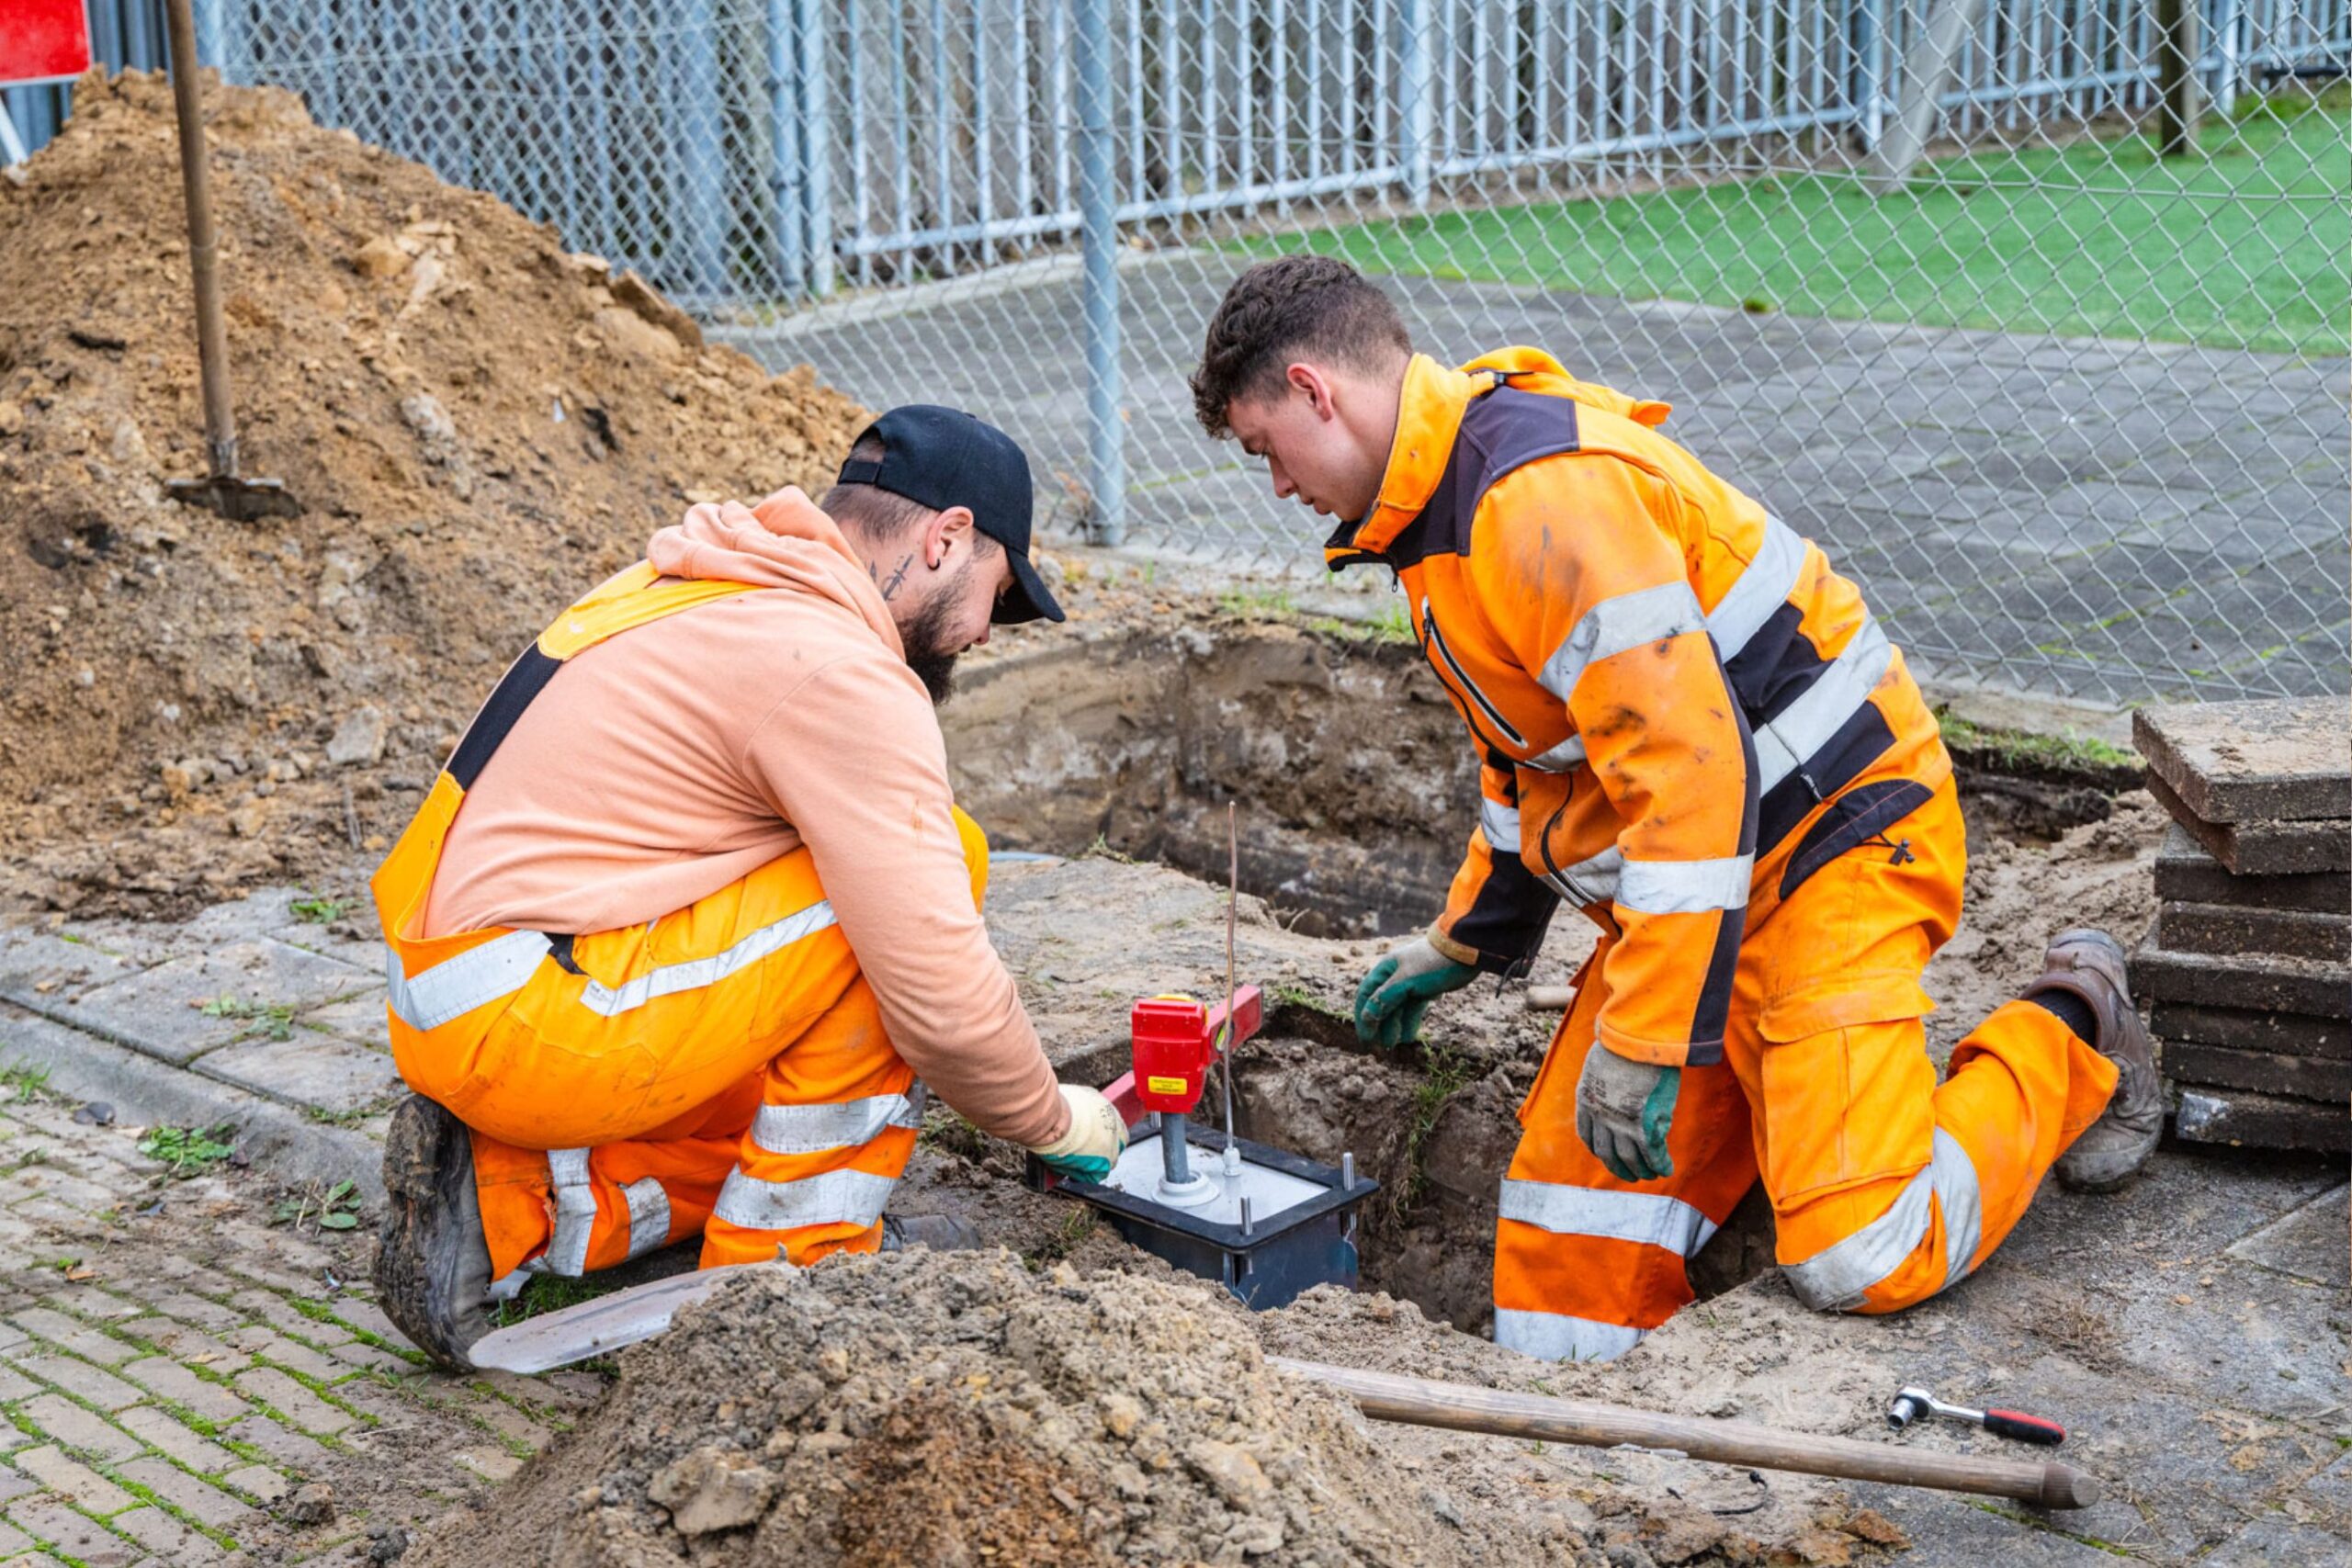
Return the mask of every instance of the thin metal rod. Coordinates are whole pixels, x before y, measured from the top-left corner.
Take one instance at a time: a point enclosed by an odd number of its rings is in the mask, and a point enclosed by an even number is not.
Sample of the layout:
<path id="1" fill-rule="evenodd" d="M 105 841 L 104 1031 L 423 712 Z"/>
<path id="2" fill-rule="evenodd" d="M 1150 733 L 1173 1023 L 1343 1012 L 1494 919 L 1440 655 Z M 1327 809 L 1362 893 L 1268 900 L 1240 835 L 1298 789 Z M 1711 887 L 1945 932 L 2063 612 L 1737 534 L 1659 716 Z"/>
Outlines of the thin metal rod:
<path id="1" fill-rule="evenodd" d="M 209 190 L 201 114 L 197 49 L 190 0 L 167 0 L 166 9 L 197 321 L 202 394 L 210 472 L 215 479 L 238 478 L 237 443 L 229 378 L 228 353 L 218 277 L 218 243 Z"/>
<path id="2" fill-rule="evenodd" d="M 1234 1017 L 1233 1010 L 1237 995 L 1235 941 L 1238 908 L 1238 821 L 1236 803 L 1228 801 L 1229 883 L 1226 943 L 1227 997 L 1220 1055 L 1223 1067 L 1224 1124 L 1227 1149 L 1232 1148 L 1235 1131 L 1232 1068 Z"/>

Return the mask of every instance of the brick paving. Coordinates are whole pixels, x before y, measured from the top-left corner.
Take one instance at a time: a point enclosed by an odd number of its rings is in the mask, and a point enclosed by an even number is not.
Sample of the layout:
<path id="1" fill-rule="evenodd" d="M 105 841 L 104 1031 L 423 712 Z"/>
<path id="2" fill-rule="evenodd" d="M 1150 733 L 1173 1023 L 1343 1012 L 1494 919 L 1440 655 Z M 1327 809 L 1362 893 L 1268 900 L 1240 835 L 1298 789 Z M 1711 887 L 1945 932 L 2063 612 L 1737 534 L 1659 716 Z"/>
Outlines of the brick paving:
<path id="1" fill-rule="evenodd" d="M 8 1568 L 369 1562 L 388 1560 L 389 1529 L 411 1529 L 510 1475 L 601 1391 L 601 1380 L 585 1372 L 547 1380 L 458 1378 L 430 1370 L 353 1283 L 366 1280 L 367 1233 L 270 1226 L 279 1179 L 265 1171 L 220 1168 L 179 1181 L 137 1150 L 140 1128 L 76 1124 L 71 1105 L 15 1081 L 0 1090 L 0 1560 Z M 286 1513 L 298 1488 L 322 1480 L 334 1491 L 334 1519 L 298 1525 Z"/>

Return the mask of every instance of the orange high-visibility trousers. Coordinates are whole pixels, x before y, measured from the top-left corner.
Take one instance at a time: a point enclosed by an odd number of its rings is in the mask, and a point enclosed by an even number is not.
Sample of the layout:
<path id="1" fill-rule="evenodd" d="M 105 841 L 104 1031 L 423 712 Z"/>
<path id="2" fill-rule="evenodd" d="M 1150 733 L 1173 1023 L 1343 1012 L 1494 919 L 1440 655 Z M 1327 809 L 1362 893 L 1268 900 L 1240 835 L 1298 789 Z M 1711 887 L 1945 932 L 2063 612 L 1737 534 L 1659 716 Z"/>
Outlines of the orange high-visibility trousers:
<path id="1" fill-rule="evenodd" d="M 1742 944 L 1723 1064 L 1684 1068 L 1668 1145 L 1674 1171 L 1659 1180 L 1629 1185 L 1609 1174 L 1576 1134 L 1576 1088 L 1604 998 L 1596 952 L 1520 1114 L 1523 1133 L 1501 1190 L 1494 1281 L 1497 1342 L 1544 1359 L 1612 1359 L 1692 1299 L 1685 1266 L 1761 1175 L 1775 1214 L 1778 1257 L 1797 1296 L 1818 1309 L 1883 1313 L 1914 1303 L 1962 1279 L 2010 1233 L 2053 1162 L 2107 1106 L 2118 1070 L 2050 1011 L 2022 999 L 2004 1004 L 1957 1045 L 1940 1086 L 1926 1047 L 1921 971 L 1958 923 L 1965 863 L 1964 829 L 1949 779 L 1911 816 L 1814 872 L 1750 928 Z"/>
<path id="2" fill-rule="evenodd" d="M 779 858 L 683 910 L 646 924 L 571 939 L 568 953 L 544 959 L 463 1049 L 440 1030 L 395 1055 L 404 1080 L 468 1124 L 494 1280 L 519 1286 L 518 1269 L 578 1276 L 701 1232 L 703 1268 L 784 1257 L 801 1265 L 835 1251 L 873 1251 L 880 1243 L 882 1209 L 914 1147 L 924 1096 L 885 1033 L 876 1000 L 827 905 L 807 849 Z M 984 896 L 988 864 L 985 835 L 959 807 L 955 814 L 978 903 Z"/>

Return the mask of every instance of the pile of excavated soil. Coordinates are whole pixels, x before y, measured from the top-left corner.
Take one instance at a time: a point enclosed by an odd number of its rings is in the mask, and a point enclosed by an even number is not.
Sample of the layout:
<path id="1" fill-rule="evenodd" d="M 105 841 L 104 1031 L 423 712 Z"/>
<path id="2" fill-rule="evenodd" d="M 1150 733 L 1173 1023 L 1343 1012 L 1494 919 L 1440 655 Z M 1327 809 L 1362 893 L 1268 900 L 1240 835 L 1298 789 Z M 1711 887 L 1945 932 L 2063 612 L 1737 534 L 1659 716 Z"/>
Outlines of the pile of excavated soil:
<path id="1" fill-rule="evenodd" d="M 1583 1541 L 1507 1517 L 1470 1521 L 1376 1449 L 1351 1407 L 1332 1393 L 1270 1369 L 1246 1320 L 1197 1283 L 1125 1274 L 1033 1273 L 1009 1252 L 913 1253 L 831 1260 L 811 1270 L 746 1278 L 685 1315 L 669 1335 L 625 1355 L 611 1396 L 581 1427 L 541 1455 L 502 1494 L 491 1518 L 454 1521 L 415 1559 L 420 1568 L 494 1561 L 616 1568 L 682 1564 L 1051 1563 L 1065 1568 L 1133 1562 L 1366 1565 L 1577 1560 Z"/>
<path id="2" fill-rule="evenodd" d="M 237 524 L 165 500 L 163 481 L 203 473 L 204 446 L 177 151 L 166 79 L 132 73 L 77 84 L 73 119 L 0 201 L 0 656 L 12 679 L 0 739 L 0 836 L 17 848 L 0 889 L 82 912 L 178 913 L 258 882 L 304 880 L 396 830 L 499 671 L 563 604 L 641 550 L 691 500 L 825 484 L 865 415 L 805 368 L 774 378 L 739 353 L 704 345 L 693 321 L 630 275 L 617 276 L 485 194 L 445 186 L 426 169 L 312 124 L 293 95 L 207 85 L 205 98 L 243 471 L 282 479 L 304 509 L 296 519 Z"/>

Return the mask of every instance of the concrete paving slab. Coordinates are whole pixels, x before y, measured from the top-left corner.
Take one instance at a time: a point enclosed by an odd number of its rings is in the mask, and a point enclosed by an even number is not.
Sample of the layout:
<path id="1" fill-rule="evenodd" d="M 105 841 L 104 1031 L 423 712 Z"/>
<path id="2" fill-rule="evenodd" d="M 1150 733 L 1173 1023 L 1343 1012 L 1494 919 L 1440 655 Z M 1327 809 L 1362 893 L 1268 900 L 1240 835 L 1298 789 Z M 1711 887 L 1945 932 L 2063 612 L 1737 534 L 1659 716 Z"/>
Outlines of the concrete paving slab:
<path id="1" fill-rule="evenodd" d="M 390 1055 L 364 1045 L 297 1026 L 291 1039 L 250 1041 L 232 1044 L 207 1055 L 196 1066 L 199 1072 L 288 1104 L 341 1115 L 377 1104 L 400 1090 L 400 1080 Z"/>
<path id="2" fill-rule="evenodd" d="M 2352 1151 L 2352 1111 L 2346 1105 L 2262 1095 L 2256 1092 L 2204 1086 L 2182 1087 L 2174 1120 L 2176 1135 L 2187 1142 L 2340 1153 Z"/>
<path id="3" fill-rule="evenodd" d="M 0 932 L 0 997 L 30 998 L 34 1002 L 61 1003 L 87 991 L 140 973 L 140 966 L 91 945 L 51 931 L 17 927 Z"/>
<path id="4" fill-rule="evenodd" d="M 2131 955 L 2129 974 L 2133 996 L 2148 999 L 2342 1019 L 2352 1016 L 2352 966 L 2312 960 L 2245 954 L 2226 956 L 2172 951 L 2157 943 L 2154 931 Z"/>
<path id="5" fill-rule="evenodd" d="M 85 993 L 67 1019 L 42 998 L 10 998 L 25 1006 L 170 1062 L 183 1064 L 275 1022 L 269 1009 L 301 1010 L 363 990 L 376 982 L 376 976 L 347 964 L 266 938 L 255 938 L 174 961 Z"/>
<path id="6" fill-rule="evenodd" d="M 2166 902 L 2160 907 L 2157 931 L 2160 945 L 2172 952 L 2224 954 L 2267 954 L 2352 964 L 2352 916 L 2233 907 L 2226 905 Z"/>
<path id="7" fill-rule="evenodd" d="M 2277 1568 L 2282 1564 L 2343 1563 L 2347 1560 L 2346 1544 L 2340 1534 L 2280 1517 L 2257 1520 L 2199 1561 L 2203 1568 Z"/>
<path id="8" fill-rule="evenodd" d="M 2233 824 L 2209 823 L 2196 817 L 2162 779 L 2151 775 L 2146 785 L 2157 802 L 2233 874 L 2250 875 L 2339 872 L 2352 867 L 2352 821 L 2338 819 L 2299 821 L 2257 820 Z"/>
<path id="9" fill-rule="evenodd" d="M 2352 874 L 2322 873 L 2234 876 L 2176 822 L 2168 827 L 2155 861 L 2155 890 L 2160 899 L 2279 910 L 2352 914 Z"/>
<path id="10" fill-rule="evenodd" d="M 2347 1205 L 2352 1203 L 2352 1187 L 2340 1186 L 2229 1247 L 2228 1255 L 2335 1290 L 2352 1288 L 2352 1228 Z M 2352 1470 L 2346 1470 L 2346 1482 L 2352 1482 Z"/>
<path id="11" fill-rule="evenodd" d="M 2352 1105 L 2352 1061 L 2316 1059 L 2240 1050 L 2172 1039 L 2165 1043 L 2158 1057 L 2162 1074 L 2182 1087 L 2216 1088 L 2324 1102 L 2335 1108 Z"/>
<path id="12" fill-rule="evenodd" d="M 386 993 L 381 989 L 304 1013 L 300 1022 L 388 1053 L 390 1049 Z"/>
<path id="13" fill-rule="evenodd" d="M 2156 1001 L 2150 1010 L 2150 1029 L 2163 1042 L 2181 1040 L 2243 1050 L 2269 1052 L 2294 1056 L 2338 1060 L 2352 1059 L 2352 1024 L 2345 1021 L 2249 1010 L 2202 1007 L 2188 1003 Z"/>
<path id="14" fill-rule="evenodd" d="M 2352 818 L 2352 709 L 2340 696 L 2143 705 L 2133 713 L 2133 742 L 2154 772 L 2196 817 L 2213 823 Z"/>

